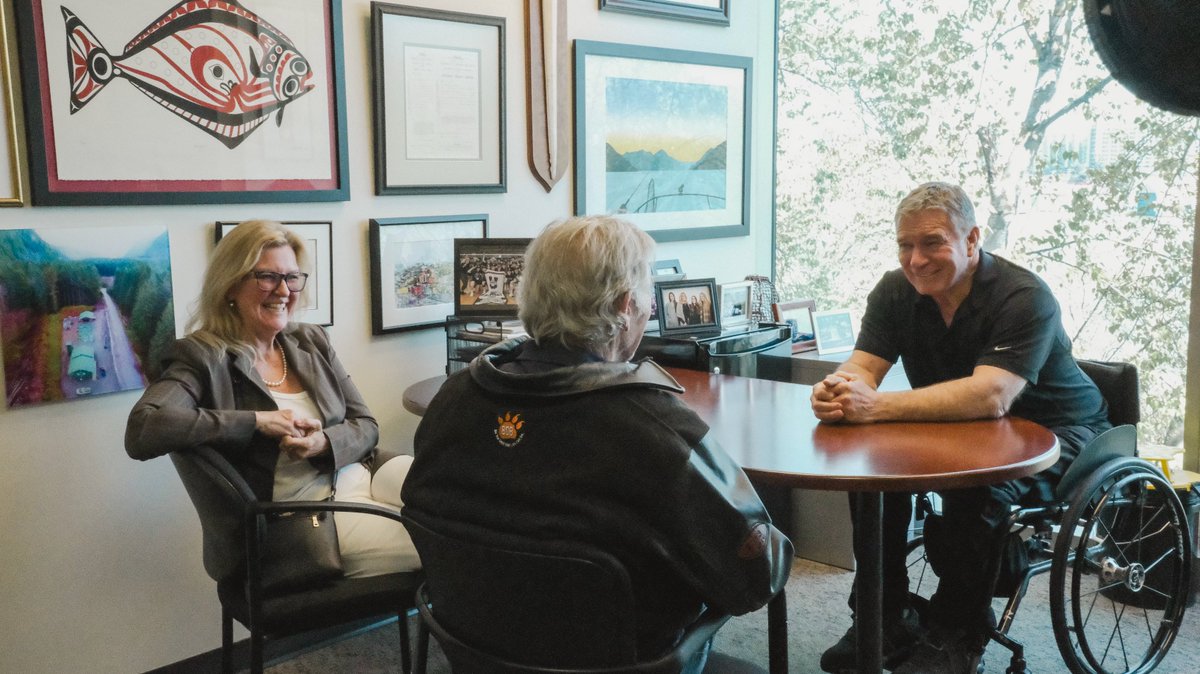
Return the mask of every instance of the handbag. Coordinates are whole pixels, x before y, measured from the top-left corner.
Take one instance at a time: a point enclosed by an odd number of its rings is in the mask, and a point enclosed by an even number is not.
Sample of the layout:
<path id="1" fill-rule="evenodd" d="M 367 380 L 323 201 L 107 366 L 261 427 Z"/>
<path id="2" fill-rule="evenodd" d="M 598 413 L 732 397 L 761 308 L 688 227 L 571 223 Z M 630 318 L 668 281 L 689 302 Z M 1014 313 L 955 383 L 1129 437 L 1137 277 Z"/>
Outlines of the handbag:
<path id="1" fill-rule="evenodd" d="M 335 580 L 343 576 L 343 567 L 333 512 L 288 512 L 269 515 L 260 546 L 260 577 L 262 590 L 268 593 Z M 331 474 L 331 488 L 336 480 Z M 333 492 L 326 500 L 333 501 Z"/>

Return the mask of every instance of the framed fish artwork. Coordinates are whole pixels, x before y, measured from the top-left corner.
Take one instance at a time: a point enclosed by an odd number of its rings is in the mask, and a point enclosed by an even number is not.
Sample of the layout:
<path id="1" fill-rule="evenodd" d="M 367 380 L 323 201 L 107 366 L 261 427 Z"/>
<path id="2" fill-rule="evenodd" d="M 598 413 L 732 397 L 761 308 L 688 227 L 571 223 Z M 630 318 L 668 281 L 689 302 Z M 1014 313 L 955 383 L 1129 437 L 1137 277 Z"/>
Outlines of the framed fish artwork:
<path id="1" fill-rule="evenodd" d="M 335 201 L 349 198 L 340 0 L 29 0 L 16 4 L 26 122 L 30 188 L 34 205 L 164 204 Z"/>
<path id="2" fill-rule="evenodd" d="M 375 190 L 378 195 L 468 193 L 506 192 L 505 134 L 505 18 L 372 2 L 372 26 L 375 152 Z"/>

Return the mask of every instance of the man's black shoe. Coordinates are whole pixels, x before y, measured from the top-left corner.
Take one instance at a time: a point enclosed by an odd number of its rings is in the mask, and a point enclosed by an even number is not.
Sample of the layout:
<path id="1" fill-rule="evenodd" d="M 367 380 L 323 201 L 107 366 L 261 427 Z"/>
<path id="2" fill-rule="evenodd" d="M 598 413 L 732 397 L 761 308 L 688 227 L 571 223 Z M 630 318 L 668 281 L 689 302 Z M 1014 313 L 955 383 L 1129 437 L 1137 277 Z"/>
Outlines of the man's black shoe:
<path id="1" fill-rule="evenodd" d="M 923 634 L 917 613 L 910 608 L 906 608 L 898 617 L 884 618 L 882 645 L 882 657 L 884 666 L 890 669 L 906 659 Z M 857 671 L 857 622 L 855 621 L 840 640 L 822 654 L 820 661 L 821 670 L 833 674 L 851 674 Z"/>
<path id="2" fill-rule="evenodd" d="M 975 674 L 982 669 L 983 648 L 979 644 L 982 638 L 975 638 L 961 630 L 945 629 L 935 625 L 927 635 L 917 644 L 910 657 L 894 669 L 894 674 Z"/>

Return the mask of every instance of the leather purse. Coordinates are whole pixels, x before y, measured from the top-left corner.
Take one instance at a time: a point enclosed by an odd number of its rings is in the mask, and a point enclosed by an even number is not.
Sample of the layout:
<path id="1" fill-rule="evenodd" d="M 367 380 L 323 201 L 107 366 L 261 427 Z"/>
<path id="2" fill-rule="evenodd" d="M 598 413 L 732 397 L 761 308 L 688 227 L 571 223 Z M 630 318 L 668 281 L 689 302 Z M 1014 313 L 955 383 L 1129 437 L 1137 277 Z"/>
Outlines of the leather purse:
<path id="1" fill-rule="evenodd" d="M 334 580 L 344 575 L 334 516 L 332 512 L 289 512 L 269 517 L 260 548 L 260 576 L 263 593 L 271 593 Z"/>

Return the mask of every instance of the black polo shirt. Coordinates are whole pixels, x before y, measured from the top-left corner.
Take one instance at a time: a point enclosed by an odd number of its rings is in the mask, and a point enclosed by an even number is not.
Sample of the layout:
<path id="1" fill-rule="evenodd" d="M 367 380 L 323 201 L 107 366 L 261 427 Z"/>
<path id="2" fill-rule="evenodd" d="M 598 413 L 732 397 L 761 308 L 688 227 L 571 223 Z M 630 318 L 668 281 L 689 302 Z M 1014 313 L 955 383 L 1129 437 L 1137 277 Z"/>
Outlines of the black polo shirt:
<path id="1" fill-rule="evenodd" d="M 1044 282 L 1033 273 L 991 253 L 981 252 L 970 291 L 947 328 L 933 299 L 919 294 L 899 269 L 887 272 L 870 294 L 855 348 L 895 363 L 901 357 L 912 389 L 970 376 L 977 365 L 1000 367 L 1025 379 L 1029 383 L 1013 403 L 1009 413 L 1052 428 L 1079 425 L 1101 430 L 1107 426 L 1107 408 L 1095 384 L 1079 369 L 1073 357 L 1071 343 L 1062 324 L 1059 305 Z"/>

